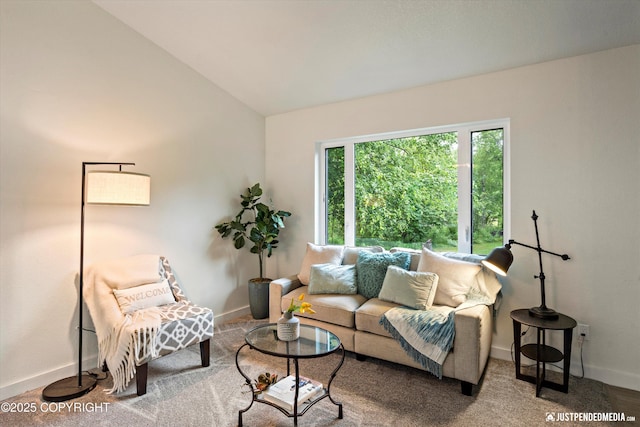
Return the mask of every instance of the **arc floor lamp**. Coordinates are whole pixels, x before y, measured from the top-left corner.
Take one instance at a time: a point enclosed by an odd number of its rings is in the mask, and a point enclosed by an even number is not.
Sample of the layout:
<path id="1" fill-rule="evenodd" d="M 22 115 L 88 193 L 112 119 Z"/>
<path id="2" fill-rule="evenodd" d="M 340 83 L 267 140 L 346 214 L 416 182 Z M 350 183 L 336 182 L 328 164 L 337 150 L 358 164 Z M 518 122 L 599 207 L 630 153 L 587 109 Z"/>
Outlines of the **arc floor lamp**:
<path id="1" fill-rule="evenodd" d="M 534 222 L 537 244 L 535 247 L 518 242 L 514 240 L 509 240 L 505 247 L 496 248 L 481 262 L 488 268 L 500 275 L 505 276 L 514 259 L 510 250 L 512 245 L 520 245 L 534 250 L 538 252 L 540 272 L 535 278 L 540 280 L 541 303 L 540 307 L 533 307 L 529 309 L 529 314 L 532 316 L 545 319 L 554 319 L 558 318 L 558 314 L 555 310 L 551 309 L 546 306 L 545 284 L 545 276 L 542 263 L 542 252 L 560 257 L 564 260 L 568 260 L 571 258 L 566 254 L 559 254 L 542 249 L 540 243 L 537 222 L 538 217 L 534 209 L 532 217 Z"/>
<path id="2" fill-rule="evenodd" d="M 82 341 L 84 329 L 83 324 L 83 280 L 84 258 L 84 239 L 85 205 L 90 204 L 136 206 L 145 206 L 150 204 L 150 176 L 142 174 L 122 171 L 122 166 L 132 166 L 136 163 L 105 162 L 82 162 L 81 222 L 80 243 L 80 253 L 78 311 L 78 375 L 56 381 L 44 388 L 42 395 L 44 400 L 57 402 L 64 401 L 79 397 L 91 391 L 96 385 L 96 378 L 88 374 L 84 374 L 82 368 Z M 118 170 L 106 171 L 87 171 L 87 166 L 104 166 L 118 166 Z"/>

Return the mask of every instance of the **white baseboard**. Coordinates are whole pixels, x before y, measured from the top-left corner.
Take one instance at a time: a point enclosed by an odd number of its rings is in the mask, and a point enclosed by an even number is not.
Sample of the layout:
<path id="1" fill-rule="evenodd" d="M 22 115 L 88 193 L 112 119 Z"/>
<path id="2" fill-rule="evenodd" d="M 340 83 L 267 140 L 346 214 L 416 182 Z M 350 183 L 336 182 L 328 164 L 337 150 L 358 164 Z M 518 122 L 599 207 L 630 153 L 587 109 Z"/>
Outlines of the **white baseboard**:
<path id="1" fill-rule="evenodd" d="M 39 388 L 68 377 L 77 376 L 78 370 L 76 363 L 71 363 L 62 367 L 35 375 L 26 379 L 4 386 L 0 388 L 0 400 L 4 400 L 22 393 Z M 97 370 L 97 355 L 93 355 L 83 359 L 82 371 Z"/>
<path id="2" fill-rule="evenodd" d="M 237 309 L 214 316 L 214 323 L 216 324 L 220 323 L 220 324 L 233 319 L 243 316 L 251 314 L 249 305 Z"/>
<path id="3" fill-rule="evenodd" d="M 584 365 L 584 377 L 602 382 L 614 386 L 633 390 L 640 391 L 640 376 L 611 369 L 597 367 L 589 365 Z M 497 359 L 512 361 L 511 350 L 492 346 L 490 356 Z M 575 351 L 572 352 L 571 369 L 571 374 L 578 377 L 582 376 L 582 368 L 580 360 L 580 354 Z"/>
<path id="4" fill-rule="evenodd" d="M 65 366 L 46 372 L 44 372 L 0 388 L 0 400 L 4 400 L 25 392 L 42 387 L 61 379 L 77 375 L 77 367 L 75 363 L 71 363 Z M 585 365 L 584 370 L 584 376 L 613 386 L 640 391 L 640 376 L 615 370 Z M 250 306 L 246 306 L 213 317 L 215 323 L 221 323 L 250 314 Z M 511 350 L 503 348 L 492 346 L 490 356 L 497 359 L 512 361 Z M 580 364 L 579 355 L 574 352 L 571 363 L 571 375 L 582 376 L 582 368 Z M 93 355 L 83 359 L 83 370 L 90 370 L 97 369 L 97 355 Z"/>
<path id="5" fill-rule="evenodd" d="M 0 387 L 0 400 L 4 400 L 23 393 L 32 390 L 45 386 L 61 379 L 78 375 L 76 362 L 45 372 L 44 372 L 14 383 Z M 223 323 L 232 319 L 250 314 L 250 310 L 249 305 L 241 308 L 218 315 L 214 317 L 214 323 Z M 97 353 L 84 359 L 83 360 L 83 371 L 92 370 L 97 369 Z"/>

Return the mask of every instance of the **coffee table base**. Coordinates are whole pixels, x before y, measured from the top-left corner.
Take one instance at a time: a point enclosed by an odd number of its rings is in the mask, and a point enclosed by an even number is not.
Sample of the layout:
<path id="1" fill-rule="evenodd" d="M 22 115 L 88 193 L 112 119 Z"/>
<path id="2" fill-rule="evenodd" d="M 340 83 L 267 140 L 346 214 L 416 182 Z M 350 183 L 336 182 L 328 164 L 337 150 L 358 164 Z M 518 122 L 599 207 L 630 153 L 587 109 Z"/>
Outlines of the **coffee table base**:
<path id="1" fill-rule="evenodd" d="M 294 418 L 294 426 L 297 426 L 298 417 L 303 415 L 313 406 L 318 402 L 328 397 L 332 403 L 338 407 L 338 419 L 343 419 L 343 407 L 342 403 L 335 401 L 331 395 L 330 391 L 332 382 L 345 360 L 345 353 L 344 346 L 340 343 L 339 347 L 342 354 L 340 362 L 331 374 L 329 381 L 322 395 L 318 396 L 308 403 L 303 403 L 301 411 L 296 402 L 294 402 L 294 411 L 291 412 L 280 406 L 267 400 L 261 399 L 256 394 L 256 390 L 251 380 L 241 369 L 239 363 L 239 356 L 242 349 L 246 347 L 252 348 L 249 344 L 245 344 L 239 348 L 236 354 L 236 366 L 240 374 L 244 377 L 247 384 L 251 389 L 252 393 L 252 399 L 247 407 L 239 411 L 238 416 L 238 426 L 241 427 L 243 426 L 242 414 L 250 409 L 254 402 L 264 403 L 276 408 L 289 418 Z M 293 358 L 294 366 L 296 377 L 296 384 L 299 384 L 299 369 L 298 358 Z M 287 359 L 287 376 L 289 373 L 290 359 Z"/>

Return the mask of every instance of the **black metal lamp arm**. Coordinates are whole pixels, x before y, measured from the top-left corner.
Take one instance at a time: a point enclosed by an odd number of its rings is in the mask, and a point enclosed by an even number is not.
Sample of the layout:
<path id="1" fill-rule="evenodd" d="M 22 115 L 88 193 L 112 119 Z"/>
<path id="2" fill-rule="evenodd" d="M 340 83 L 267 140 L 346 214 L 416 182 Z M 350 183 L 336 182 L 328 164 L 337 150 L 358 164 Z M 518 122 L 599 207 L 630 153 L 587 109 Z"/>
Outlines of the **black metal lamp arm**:
<path id="1" fill-rule="evenodd" d="M 538 251 L 546 253 L 560 257 L 564 260 L 568 260 L 571 258 L 566 254 L 560 254 L 545 250 L 541 248 L 532 246 L 518 242 L 512 239 L 511 238 L 505 246 L 509 249 L 512 244 L 514 244 L 522 246 Z"/>
<path id="2" fill-rule="evenodd" d="M 538 256 L 540 271 L 539 275 L 533 277 L 540 280 L 541 300 L 541 307 L 531 308 L 530 312 L 533 316 L 548 318 L 556 318 L 557 316 L 554 310 L 547 308 L 546 304 L 545 285 L 545 275 L 543 270 L 542 257 L 542 253 L 545 253 L 557 256 L 564 260 L 568 260 L 571 258 L 566 254 L 559 254 L 542 249 L 540 245 L 537 221 L 538 217 L 534 209 L 531 219 L 533 219 L 535 228 L 537 246 L 532 246 L 518 242 L 514 240 L 510 239 L 506 246 L 509 250 L 512 244 L 516 244 L 522 246 L 538 251 Z"/>

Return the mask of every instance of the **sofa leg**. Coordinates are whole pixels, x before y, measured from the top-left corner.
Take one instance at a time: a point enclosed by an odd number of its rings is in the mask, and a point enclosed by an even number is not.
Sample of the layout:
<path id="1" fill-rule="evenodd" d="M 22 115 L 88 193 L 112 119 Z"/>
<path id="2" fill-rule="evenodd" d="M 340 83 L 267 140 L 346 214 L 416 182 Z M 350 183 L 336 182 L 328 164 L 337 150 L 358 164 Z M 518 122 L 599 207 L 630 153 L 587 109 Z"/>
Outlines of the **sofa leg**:
<path id="1" fill-rule="evenodd" d="M 148 363 L 142 364 L 144 365 L 137 366 L 136 371 L 137 395 L 141 396 L 147 393 L 147 381 L 148 367 Z"/>
<path id="2" fill-rule="evenodd" d="M 203 367 L 208 367 L 210 364 L 210 339 L 207 339 L 207 340 L 200 342 L 200 346 L 201 362 Z"/>
<path id="3" fill-rule="evenodd" d="M 464 381 L 461 381 L 461 390 L 462 394 L 468 396 L 472 396 L 472 383 Z"/>
<path id="4" fill-rule="evenodd" d="M 365 355 L 357 354 L 356 355 L 356 359 L 359 361 L 365 361 L 367 357 Z"/>

